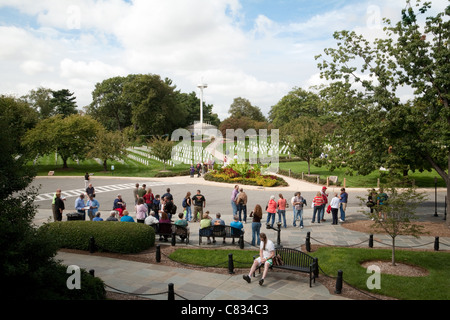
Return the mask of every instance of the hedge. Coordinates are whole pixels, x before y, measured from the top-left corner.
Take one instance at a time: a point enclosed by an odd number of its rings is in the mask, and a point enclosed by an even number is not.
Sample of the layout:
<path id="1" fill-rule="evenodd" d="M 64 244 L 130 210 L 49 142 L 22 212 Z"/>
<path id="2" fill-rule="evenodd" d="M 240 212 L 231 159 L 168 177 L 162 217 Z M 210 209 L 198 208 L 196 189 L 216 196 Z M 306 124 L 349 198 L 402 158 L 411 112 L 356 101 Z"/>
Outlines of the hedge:
<path id="1" fill-rule="evenodd" d="M 129 222 L 99 221 L 63 221 L 44 224 L 42 232 L 48 232 L 54 238 L 60 248 L 76 249 L 81 250 L 89 250 L 89 244 L 91 237 L 94 237 L 97 250 L 101 251 L 117 253 L 138 253 L 155 245 L 155 233 L 153 228 L 145 224 Z"/>

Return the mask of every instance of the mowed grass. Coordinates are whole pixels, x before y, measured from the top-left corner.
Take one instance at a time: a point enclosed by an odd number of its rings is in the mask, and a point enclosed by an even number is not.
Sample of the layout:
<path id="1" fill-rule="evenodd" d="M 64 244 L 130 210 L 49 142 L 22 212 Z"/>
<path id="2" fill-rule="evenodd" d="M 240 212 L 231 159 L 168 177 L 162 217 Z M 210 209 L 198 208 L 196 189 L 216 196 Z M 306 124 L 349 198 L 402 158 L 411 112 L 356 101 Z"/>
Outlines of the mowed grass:
<path id="1" fill-rule="evenodd" d="M 367 282 L 374 273 L 367 273 L 367 269 L 361 266 L 362 262 L 382 260 L 391 261 L 391 250 L 382 249 L 347 248 L 337 247 L 322 247 L 308 255 L 318 258 L 320 270 L 319 278 L 325 274 L 333 277 L 337 276 L 338 270 L 343 270 L 343 278 L 345 282 L 369 293 L 379 294 L 405 300 L 450 300 L 450 253 L 442 252 L 396 250 L 396 262 L 418 266 L 429 271 L 428 275 L 421 277 L 411 277 L 381 274 L 381 289 L 368 290 Z M 254 250 L 194 249 L 178 249 L 169 255 L 170 259 L 187 264 L 211 267 L 228 267 L 228 254 L 233 254 L 234 268 L 250 268 L 253 261 L 253 256 L 258 256 L 259 252 Z"/>
<path id="2" fill-rule="evenodd" d="M 155 160 L 149 159 L 149 165 L 147 166 L 137 161 L 128 158 L 122 162 L 116 161 L 107 161 L 107 171 L 104 170 L 103 165 L 92 159 L 88 159 L 77 162 L 70 159 L 68 161 L 68 169 L 63 169 L 63 162 L 59 156 L 55 164 L 55 157 L 54 155 L 39 157 L 35 167 L 39 176 L 47 176 L 49 171 L 54 171 L 54 176 L 78 176 L 83 175 L 87 172 L 99 176 L 111 176 L 134 177 L 152 177 L 164 170 L 164 163 Z M 188 174 L 189 165 L 177 165 L 174 167 L 166 164 L 166 170 L 175 173 L 184 173 Z M 28 163 L 28 166 L 33 166 L 32 162 Z M 111 166 L 114 166 L 114 170 L 111 170 Z"/>
<path id="3" fill-rule="evenodd" d="M 341 168 L 330 171 L 325 167 L 317 167 L 311 164 L 311 174 L 317 174 L 321 176 L 321 178 L 325 179 L 330 176 L 338 176 L 338 180 L 343 187 L 344 178 L 346 178 L 346 187 L 363 188 L 377 188 L 377 179 L 380 178 L 380 183 L 384 183 L 385 179 L 378 170 L 374 171 L 366 176 L 356 174 L 354 175 L 348 175 L 345 168 Z M 416 187 L 430 188 L 435 186 L 434 180 L 437 176 L 437 186 L 441 188 L 446 187 L 444 180 L 439 176 L 434 169 L 430 172 L 426 171 L 422 172 L 415 172 L 409 171 L 408 175 L 409 179 L 414 179 Z M 287 170 L 291 169 L 291 171 L 299 174 L 303 173 L 307 174 L 308 170 L 307 162 L 301 161 L 297 162 L 280 162 L 279 167 L 283 170 Z"/>

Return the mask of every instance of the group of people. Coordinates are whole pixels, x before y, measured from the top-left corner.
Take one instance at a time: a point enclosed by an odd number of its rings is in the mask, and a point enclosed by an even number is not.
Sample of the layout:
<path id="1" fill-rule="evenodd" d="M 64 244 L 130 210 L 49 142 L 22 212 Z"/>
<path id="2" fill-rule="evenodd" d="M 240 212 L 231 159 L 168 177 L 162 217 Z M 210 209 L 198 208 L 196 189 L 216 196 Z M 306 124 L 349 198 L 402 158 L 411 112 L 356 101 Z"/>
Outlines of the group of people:
<path id="1" fill-rule="evenodd" d="M 317 223 L 324 222 L 327 220 L 324 217 L 325 211 L 332 214 L 332 224 L 337 226 L 338 222 L 345 222 L 345 213 L 347 206 L 348 198 L 348 194 L 345 190 L 345 188 L 341 188 L 340 193 L 334 193 L 333 197 L 329 203 L 328 198 L 328 193 L 326 193 L 327 187 L 324 186 L 321 191 L 317 193 L 313 200 L 312 207 L 313 205 L 313 210 L 312 223 L 315 223 L 317 213 Z M 340 212 L 340 216 L 338 219 L 338 210 Z"/>

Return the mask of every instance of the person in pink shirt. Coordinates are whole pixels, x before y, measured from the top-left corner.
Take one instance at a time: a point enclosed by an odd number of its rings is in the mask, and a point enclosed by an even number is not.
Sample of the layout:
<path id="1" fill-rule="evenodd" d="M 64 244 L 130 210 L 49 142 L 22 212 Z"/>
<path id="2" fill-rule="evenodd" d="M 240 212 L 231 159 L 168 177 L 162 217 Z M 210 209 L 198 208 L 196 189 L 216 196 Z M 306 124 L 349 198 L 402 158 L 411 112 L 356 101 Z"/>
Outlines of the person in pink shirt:
<path id="1" fill-rule="evenodd" d="M 267 205 L 266 210 L 268 214 L 267 221 L 266 223 L 269 224 L 270 220 L 272 220 L 271 224 L 272 228 L 275 220 L 275 215 L 277 208 L 277 202 L 275 201 L 275 197 L 276 196 L 272 195 Z"/>
<path id="2" fill-rule="evenodd" d="M 148 210 L 143 198 L 141 196 L 138 200 L 136 207 L 136 218 L 137 222 L 142 223 L 144 223 L 144 221 L 147 215 Z"/>
<path id="3" fill-rule="evenodd" d="M 286 203 L 287 203 L 282 194 L 280 192 L 278 202 L 277 201 L 278 210 L 278 222 L 282 223 L 281 222 L 281 218 L 283 218 L 283 224 L 284 228 L 287 228 L 286 221 L 285 213 L 286 211 Z"/>

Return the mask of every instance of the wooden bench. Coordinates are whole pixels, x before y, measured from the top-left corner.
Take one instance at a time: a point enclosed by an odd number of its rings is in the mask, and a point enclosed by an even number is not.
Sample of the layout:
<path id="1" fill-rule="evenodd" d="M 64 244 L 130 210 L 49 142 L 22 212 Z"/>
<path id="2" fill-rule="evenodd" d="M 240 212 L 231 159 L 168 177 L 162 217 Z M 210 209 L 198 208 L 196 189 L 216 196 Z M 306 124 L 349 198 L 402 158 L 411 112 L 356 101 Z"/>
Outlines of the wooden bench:
<path id="1" fill-rule="evenodd" d="M 202 242 L 202 237 L 223 238 L 224 242 L 226 238 L 231 238 L 234 245 L 236 239 L 240 240 L 239 241 L 240 248 L 243 249 L 243 237 L 244 233 L 243 230 L 238 229 L 230 226 L 224 225 L 215 225 L 205 228 L 199 229 L 199 244 L 203 243 Z"/>
<path id="2" fill-rule="evenodd" d="M 168 238 L 172 238 L 173 236 L 174 235 L 180 237 L 181 241 L 183 242 L 185 241 L 187 245 L 189 242 L 189 238 L 190 232 L 188 227 L 185 227 L 181 226 L 171 223 L 160 223 L 156 225 L 152 225 L 155 229 L 155 235 L 160 235 L 160 241 L 162 237 L 166 242 Z"/>
<path id="3" fill-rule="evenodd" d="M 303 252 L 295 249 L 287 248 L 277 248 L 275 254 L 280 256 L 283 262 L 283 265 L 274 265 L 270 267 L 271 269 L 276 268 L 306 273 L 309 273 L 309 286 L 312 287 L 312 280 L 315 284 L 315 279 L 319 277 L 318 260 L 317 258 L 314 258 Z M 262 264 L 259 268 L 259 273 L 261 272 L 260 268 L 264 266 Z"/>

